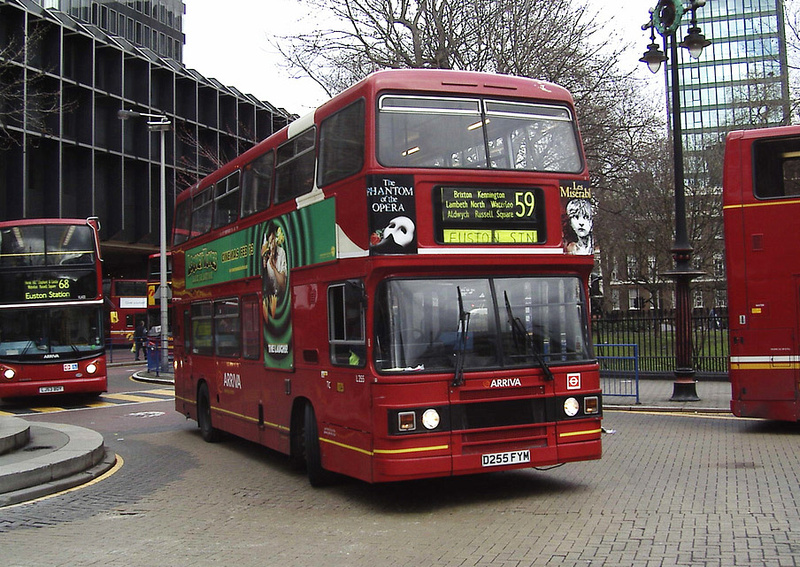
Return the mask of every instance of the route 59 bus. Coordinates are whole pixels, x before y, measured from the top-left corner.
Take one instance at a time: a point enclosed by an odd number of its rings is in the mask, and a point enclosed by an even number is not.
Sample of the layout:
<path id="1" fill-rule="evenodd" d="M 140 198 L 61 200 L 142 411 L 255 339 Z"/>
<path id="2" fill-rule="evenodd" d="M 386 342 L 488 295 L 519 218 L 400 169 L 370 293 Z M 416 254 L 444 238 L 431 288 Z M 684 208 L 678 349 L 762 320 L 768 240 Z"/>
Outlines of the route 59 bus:
<path id="1" fill-rule="evenodd" d="M 63 219 L 31 219 L 0 222 L 0 398 L 6 398 L 52 394 L 99 394 L 108 390 L 104 347 L 102 277 L 98 235 L 99 223 L 95 217 L 85 220 Z"/>
<path id="2" fill-rule="evenodd" d="M 306 466 L 312 486 L 326 483 L 332 471 L 374 483 L 552 465 L 601 457 L 601 398 L 598 363 L 593 355 L 588 325 L 587 284 L 593 261 L 589 179 L 570 93 L 556 85 L 528 79 L 457 71 L 395 70 L 377 72 L 278 132 L 179 195 L 176 205 L 173 248 L 176 410 L 197 421 L 204 439 L 214 441 L 222 430 L 277 450 Z"/>
<path id="3" fill-rule="evenodd" d="M 730 376 L 732 387 L 731 409 L 735 415 L 790 421 L 800 421 L 800 265 L 800 240 L 796 237 L 800 229 L 800 126 L 791 126 L 732 132 L 727 137 L 724 162 L 723 203 L 729 312 Z"/>

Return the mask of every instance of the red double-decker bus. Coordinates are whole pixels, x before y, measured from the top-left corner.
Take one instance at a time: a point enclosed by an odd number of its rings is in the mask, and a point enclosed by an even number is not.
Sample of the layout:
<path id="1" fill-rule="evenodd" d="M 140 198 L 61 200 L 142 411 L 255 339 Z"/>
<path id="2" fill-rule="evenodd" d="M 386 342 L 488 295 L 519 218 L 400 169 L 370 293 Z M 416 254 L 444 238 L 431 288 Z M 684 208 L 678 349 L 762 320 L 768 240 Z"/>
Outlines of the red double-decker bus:
<path id="1" fill-rule="evenodd" d="M 102 278 L 98 236 L 99 222 L 95 217 L 85 220 L 63 219 L 31 219 L 0 222 L 0 398 L 63 393 L 70 394 L 80 393 L 99 394 L 107 390 L 107 381 L 104 344 Z"/>
<path id="2" fill-rule="evenodd" d="M 377 72 L 270 137 L 181 194 L 176 204 L 173 250 L 176 409 L 197 421 L 204 439 L 216 440 L 220 429 L 275 449 L 306 465 L 312 485 L 323 484 L 331 471 L 374 483 L 532 467 L 601 458 L 601 397 L 598 366 L 588 333 L 587 282 L 593 263 L 589 179 L 570 93 L 556 85 L 528 79 L 457 71 L 398 70 Z"/>
<path id="3" fill-rule="evenodd" d="M 140 321 L 147 323 L 148 293 L 148 284 L 146 279 L 124 279 L 112 278 L 103 281 L 103 292 L 106 309 L 106 337 L 111 345 L 131 345 L 134 337 L 134 332 Z"/>
<path id="4" fill-rule="evenodd" d="M 724 162 L 723 203 L 728 294 L 730 357 L 730 376 L 732 387 L 731 409 L 734 415 L 792 421 L 800 421 L 800 263 L 800 243 L 795 235 L 800 229 L 800 127 L 792 126 L 732 132 L 727 138 Z"/>

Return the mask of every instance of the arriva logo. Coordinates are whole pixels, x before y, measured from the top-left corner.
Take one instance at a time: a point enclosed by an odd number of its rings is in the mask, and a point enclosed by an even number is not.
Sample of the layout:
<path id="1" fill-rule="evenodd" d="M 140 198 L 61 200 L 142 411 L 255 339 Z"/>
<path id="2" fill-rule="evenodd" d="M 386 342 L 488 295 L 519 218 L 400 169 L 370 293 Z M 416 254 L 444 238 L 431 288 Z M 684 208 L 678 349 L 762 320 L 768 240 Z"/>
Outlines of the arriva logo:
<path id="1" fill-rule="evenodd" d="M 494 379 L 490 381 L 484 381 L 484 388 L 501 388 L 522 386 L 521 380 L 518 378 L 513 378 L 509 379 Z"/>
<path id="2" fill-rule="evenodd" d="M 241 378 L 239 374 L 226 372 L 223 375 L 223 386 L 233 388 L 241 389 L 242 385 Z"/>

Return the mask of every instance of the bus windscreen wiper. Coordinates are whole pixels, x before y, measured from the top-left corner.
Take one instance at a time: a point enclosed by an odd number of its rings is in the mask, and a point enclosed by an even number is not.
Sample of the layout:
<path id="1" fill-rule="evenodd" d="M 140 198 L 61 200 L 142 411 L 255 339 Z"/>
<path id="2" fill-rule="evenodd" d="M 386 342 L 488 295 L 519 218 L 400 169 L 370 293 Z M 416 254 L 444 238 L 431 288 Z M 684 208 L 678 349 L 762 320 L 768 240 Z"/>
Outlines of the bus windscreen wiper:
<path id="1" fill-rule="evenodd" d="M 464 310 L 462 294 L 460 289 L 457 285 L 459 315 L 459 319 L 454 352 L 455 364 L 454 379 L 452 383 L 452 387 L 458 387 L 464 383 L 463 372 L 463 367 L 467 341 L 467 337 L 470 317 L 470 313 Z"/>
<path id="2" fill-rule="evenodd" d="M 512 336 L 515 346 L 528 346 L 531 352 L 544 372 L 546 380 L 550 381 L 554 380 L 554 376 L 543 356 L 541 352 L 537 347 L 533 339 L 532 335 L 527 332 L 522 322 L 519 318 L 514 316 L 508 296 L 507 291 L 504 291 L 504 298 L 507 316 L 512 329 Z"/>

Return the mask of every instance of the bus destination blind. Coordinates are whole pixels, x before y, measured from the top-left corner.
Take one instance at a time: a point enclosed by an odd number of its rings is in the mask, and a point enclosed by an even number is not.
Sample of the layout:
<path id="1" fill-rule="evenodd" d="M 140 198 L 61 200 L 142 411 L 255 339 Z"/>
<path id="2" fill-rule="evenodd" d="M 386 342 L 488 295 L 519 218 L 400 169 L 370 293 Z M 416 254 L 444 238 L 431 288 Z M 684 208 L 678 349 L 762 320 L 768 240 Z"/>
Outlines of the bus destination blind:
<path id="1" fill-rule="evenodd" d="M 542 190 L 538 188 L 483 188 L 441 187 L 437 204 L 440 210 L 438 237 L 443 244 L 516 244 L 522 245 L 543 244 L 546 238 L 546 229 L 544 221 L 544 199 Z"/>

